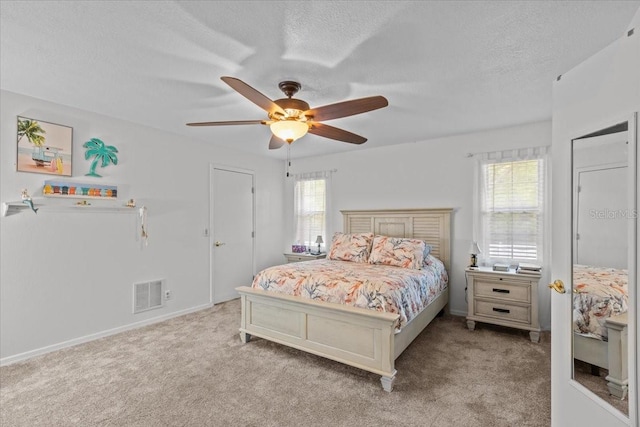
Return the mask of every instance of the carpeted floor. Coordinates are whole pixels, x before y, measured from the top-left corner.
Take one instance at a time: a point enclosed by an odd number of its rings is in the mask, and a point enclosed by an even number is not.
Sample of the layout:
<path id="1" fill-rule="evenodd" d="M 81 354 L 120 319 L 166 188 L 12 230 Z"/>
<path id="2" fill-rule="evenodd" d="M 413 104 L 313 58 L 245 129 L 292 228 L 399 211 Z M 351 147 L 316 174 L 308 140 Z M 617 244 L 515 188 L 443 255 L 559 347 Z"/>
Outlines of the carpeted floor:
<path id="1" fill-rule="evenodd" d="M 550 422 L 550 335 L 543 332 L 540 344 L 531 343 L 526 332 L 484 325 L 471 332 L 466 329 L 464 318 L 448 315 L 434 320 L 396 361 L 397 379 L 393 393 L 384 392 L 376 375 L 256 338 L 247 344 L 241 344 L 237 331 L 240 319 L 239 299 L 209 309 L 0 368 L 0 426 L 11 426 L 311 426 L 548 426 Z"/>
<path id="2" fill-rule="evenodd" d="M 574 364 L 574 378 L 580 383 L 590 390 L 600 398 L 624 414 L 628 416 L 629 412 L 629 407 L 628 396 L 623 400 L 609 394 L 606 377 L 608 375 L 608 371 L 604 369 L 598 369 L 600 375 L 593 375 L 591 371 L 591 365 L 575 359 Z"/>

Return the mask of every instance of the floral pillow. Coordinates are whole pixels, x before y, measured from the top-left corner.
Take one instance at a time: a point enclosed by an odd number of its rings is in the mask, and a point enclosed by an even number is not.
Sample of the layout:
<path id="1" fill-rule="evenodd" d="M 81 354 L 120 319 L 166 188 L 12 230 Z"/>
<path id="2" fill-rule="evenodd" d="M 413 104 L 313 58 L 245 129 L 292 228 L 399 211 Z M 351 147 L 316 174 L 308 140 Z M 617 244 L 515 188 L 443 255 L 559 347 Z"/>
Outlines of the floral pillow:
<path id="1" fill-rule="evenodd" d="M 375 236 L 369 261 L 370 264 L 378 264 L 395 266 L 413 269 L 422 269 L 424 262 L 426 248 L 424 241 L 416 239 L 388 237 L 389 236 Z"/>
<path id="2" fill-rule="evenodd" d="M 373 233 L 365 233 L 345 234 L 341 232 L 336 232 L 333 237 L 330 251 L 326 257 L 331 260 L 336 260 L 357 262 L 366 263 L 368 260 L 373 239 Z"/>

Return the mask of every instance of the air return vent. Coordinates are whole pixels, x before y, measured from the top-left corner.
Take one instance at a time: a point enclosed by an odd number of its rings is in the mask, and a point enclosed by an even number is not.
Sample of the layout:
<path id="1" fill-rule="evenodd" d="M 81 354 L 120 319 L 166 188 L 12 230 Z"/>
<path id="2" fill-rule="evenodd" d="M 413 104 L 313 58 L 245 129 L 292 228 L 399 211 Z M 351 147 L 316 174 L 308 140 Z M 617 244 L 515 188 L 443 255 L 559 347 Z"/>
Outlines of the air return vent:
<path id="1" fill-rule="evenodd" d="M 133 314 L 138 313 L 153 309 L 163 307 L 163 302 L 162 293 L 164 280 L 156 280 L 148 282 L 135 283 L 133 287 Z"/>

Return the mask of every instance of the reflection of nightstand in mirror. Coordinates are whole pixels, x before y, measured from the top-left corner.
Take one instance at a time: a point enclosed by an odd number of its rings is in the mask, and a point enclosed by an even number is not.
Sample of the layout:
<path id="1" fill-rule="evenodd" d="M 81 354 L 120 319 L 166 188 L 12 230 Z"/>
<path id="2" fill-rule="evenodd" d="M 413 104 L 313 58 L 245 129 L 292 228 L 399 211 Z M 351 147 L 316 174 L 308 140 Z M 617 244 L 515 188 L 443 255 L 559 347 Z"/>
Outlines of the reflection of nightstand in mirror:
<path id="1" fill-rule="evenodd" d="M 474 330 L 476 322 L 488 323 L 528 330 L 532 342 L 539 342 L 540 329 L 538 317 L 538 282 L 540 278 L 540 274 L 520 274 L 512 270 L 505 272 L 494 271 L 490 268 L 480 267 L 475 269 L 467 268 L 465 273 L 467 277 L 467 299 L 468 303 L 467 324 L 469 330 Z"/>
<path id="2" fill-rule="evenodd" d="M 287 262 L 290 263 L 305 261 L 315 260 L 319 259 L 323 259 L 326 257 L 326 253 L 315 254 L 299 253 L 286 253 L 283 255 L 287 258 Z"/>

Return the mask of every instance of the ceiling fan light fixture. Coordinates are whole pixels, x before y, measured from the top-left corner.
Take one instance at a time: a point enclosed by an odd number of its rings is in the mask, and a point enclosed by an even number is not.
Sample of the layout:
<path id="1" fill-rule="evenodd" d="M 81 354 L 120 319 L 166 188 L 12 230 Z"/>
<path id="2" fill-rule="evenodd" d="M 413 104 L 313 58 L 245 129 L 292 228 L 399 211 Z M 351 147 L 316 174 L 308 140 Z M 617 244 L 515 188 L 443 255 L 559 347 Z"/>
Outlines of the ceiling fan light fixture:
<path id="1" fill-rule="evenodd" d="M 275 136 L 289 144 L 305 135 L 309 131 L 309 126 L 304 122 L 293 120 L 282 120 L 273 122 L 270 126 L 271 131 Z"/>

